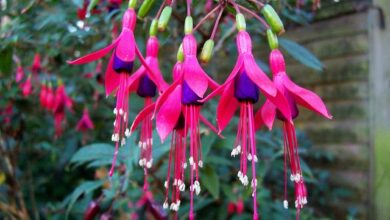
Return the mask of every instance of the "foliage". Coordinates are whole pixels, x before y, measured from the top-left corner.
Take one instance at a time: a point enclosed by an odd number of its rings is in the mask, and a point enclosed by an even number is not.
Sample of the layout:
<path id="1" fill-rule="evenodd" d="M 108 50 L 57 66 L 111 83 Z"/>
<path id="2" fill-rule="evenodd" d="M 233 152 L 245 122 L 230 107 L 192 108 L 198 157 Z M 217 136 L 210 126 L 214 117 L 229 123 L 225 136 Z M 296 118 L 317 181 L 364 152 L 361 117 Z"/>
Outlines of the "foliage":
<path id="1" fill-rule="evenodd" d="M 104 98 L 102 86 L 93 78 L 88 78 L 86 73 L 94 72 L 96 63 L 77 67 L 67 65 L 66 61 L 80 55 L 102 47 L 111 41 L 111 31 L 115 22 L 119 22 L 125 4 L 117 11 L 92 15 L 83 22 L 78 19 L 76 9 L 83 4 L 81 0 L 65 1 L 48 0 L 42 1 L 25 0 L 15 1 L 2 1 L 0 60 L 0 110 L 5 109 L 8 104 L 12 106 L 12 114 L 0 114 L 0 122 L 10 116 L 10 123 L 1 123 L 0 136 L 0 218 L 64 219 L 80 219 L 90 201 L 101 197 L 102 210 L 113 210 L 115 215 L 124 217 L 136 212 L 142 219 L 146 210 L 137 208 L 136 203 L 141 195 L 142 170 L 138 167 L 138 151 L 135 132 L 121 151 L 118 163 L 122 168 L 111 179 L 106 176 L 107 168 L 113 154 L 113 146 L 108 142 L 111 132 L 113 118 L 112 114 L 113 98 Z M 202 137 L 205 166 L 201 173 L 202 193 L 196 200 L 197 215 L 205 219 L 251 219 L 249 199 L 250 191 L 238 183 L 236 176 L 239 159 L 230 158 L 230 152 L 233 145 L 235 129 L 231 127 L 224 133 L 225 139 L 220 139 L 204 128 Z M 294 214 L 293 208 L 285 212 L 282 206 L 283 176 L 281 132 L 277 130 L 273 132 L 261 132 L 257 134 L 260 159 L 258 166 L 260 171 L 261 185 L 259 196 L 261 214 L 269 219 L 290 219 Z M 75 103 L 73 111 L 66 111 L 66 130 L 60 138 L 54 138 L 53 119 L 50 113 L 40 108 L 38 99 L 39 81 L 33 82 L 33 96 L 23 97 L 14 78 L 15 67 L 12 56 L 18 56 L 26 73 L 30 72 L 30 66 L 36 51 L 42 55 L 44 69 L 39 76 L 39 80 L 51 81 L 55 87 L 59 78 L 66 84 L 66 90 Z M 310 184 L 309 198 L 315 205 L 303 210 L 302 219 L 311 219 L 319 217 L 330 217 L 331 213 L 323 213 L 317 208 L 342 195 L 344 191 L 331 190 L 327 185 L 329 175 L 327 171 L 313 170 L 304 165 L 305 177 Z M 153 154 L 156 166 L 153 170 L 151 185 L 156 201 L 163 203 L 163 183 L 167 168 L 167 153 L 169 149 L 169 139 L 162 145 L 155 135 L 154 141 L 155 145 Z M 178 17 L 170 23 L 169 31 L 159 34 L 163 52 L 162 56 L 170 56 L 172 61 L 181 39 L 177 34 L 183 23 L 183 18 Z M 280 42 L 284 49 L 300 62 L 317 70 L 322 70 L 322 64 L 309 52 L 294 42 L 284 39 Z M 220 29 L 221 43 L 215 47 L 219 53 L 230 54 L 234 49 L 231 25 L 228 20 Z M 95 130 L 84 135 L 74 129 L 84 107 L 90 109 L 91 117 L 95 124 Z M 320 159 L 331 163 L 332 157 L 326 153 L 310 153 L 311 145 L 304 136 L 300 136 L 302 155 L 304 159 Z M 245 212 L 241 215 L 228 216 L 226 209 L 228 203 L 239 198 L 245 200 Z M 282 6 L 282 15 L 292 23 L 308 23 L 308 17 Z M 150 20 L 146 19 L 137 26 L 137 41 L 142 50 Z M 132 119 L 140 108 L 142 100 L 134 96 L 131 99 Z M 199 43 L 207 40 L 209 26 L 205 25 L 197 34 Z M 213 65 L 205 66 L 214 77 L 226 75 Z M 165 79 L 169 79 L 172 63 L 161 63 Z M 187 215 L 189 206 L 185 202 L 178 213 L 184 219 Z M 203 12 L 202 5 L 196 5 L 195 16 L 198 21 Z M 248 22 L 250 30 L 259 30 L 258 22 Z M 214 114 L 212 110 L 203 112 L 212 122 Z M 256 42 L 265 42 L 261 34 L 253 36 Z M 230 66 L 235 56 L 231 54 L 226 62 Z M 185 11 L 180 1 L 177 11 Z M 154 7 L 150 14 L 155 14 L 158 8 Z M 188 195 L 184 193 L 184 200 L 188 201 Z M 262 62 L 266 68 L 266 56 Z M 106 3 L 99 6 L 103 10 Z M 216 109 L 212 104 L 208 109 Z"/>

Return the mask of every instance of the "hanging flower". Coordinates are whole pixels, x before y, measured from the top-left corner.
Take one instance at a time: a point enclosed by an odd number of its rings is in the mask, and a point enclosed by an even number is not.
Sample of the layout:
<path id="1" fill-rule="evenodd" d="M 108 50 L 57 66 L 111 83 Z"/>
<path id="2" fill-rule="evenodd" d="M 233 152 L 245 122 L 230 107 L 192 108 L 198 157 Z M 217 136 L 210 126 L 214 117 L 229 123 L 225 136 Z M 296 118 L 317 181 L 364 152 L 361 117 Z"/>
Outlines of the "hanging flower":
<path id="1" fill-rule="evenodd" d="M 47 88 L 46 86 L 46 91 L 45 96 L 43 101 L 42 99 L 42 103 L 46 104 L 43 106 L 49 111 L 53 111 L 55 100 L 55 96 L 54 91 L 50 82 L 49 81 Z"/>
<path id="2" fill-rule="evenodd" d="M 47 105 L 46 100 L 47 102 L 47 91 L 48 89 L 45 82 L 43 81 L 41 84 L 40 93 L 39 98 L 41 107 L 44 109 L 45 109 Z"/>
<path id="3" fill-rule="evenodd" d="M 172 202 L 170 206 L 170 210 L 177 211 L 180 205 L 180 192 L 185 190 L 184 177 L 184 170 L 187 166 L 186 159 L 186 138 L 188 133 L 190 137 L 189 142 L 190 190 L 190 219 L 194 219 L 193 206 L 194 193 L 198 195 L 201 189 L 199 179 L 199 167 L 203 167 L 200 137 L 199 121 L 203 121 L 208 126 L 212 125 L 200 114 L 202 103 L 200 102 L 209 86 L 215 90 L 219 85 L 207 76 L 201 67 L 196 56 L 197 46 L 195 38 L 192 34 L 187 33 L 183 40 L 184 62 L 179 62 L 175 65 L 173 74 L 175 82 L 161 95 L 156 104 L 157 117 L 156 120 L 157 132 L 163 142 L 171 132 L 172 134 L 172 140 L 167 179 L 164 185 L 167 190 L 164 207 L 168 209 L 168 195 L 170 184 L 170 169 L 173 158 L 174 164 L 174 171 L 172 187 Z"/>
<path id="4" fill-rule="evenodd" d="M 94 124 L 91 119 L 89 115 L 89 112 L 87 108 L 84 108 L 82 117 L 80 119 L 77 124 L 76 129 L 77 131 L 86 132 L 87 130 L 91 130 L 94 129 Z"/>
<path id="5" fill-rule="evenodd" d="M 33 74 L 37 74 L 42 70 L 41 61 L 41 57 L 39 53 L 35 53 L 32 66 L 31 65 L 31 70 Z"/>
<path id="6" fill-rule="evenodd" d="M 32 75 L 29 75 L 25 82 L 24 82 L 19 85 L 22 91 L 22 93 L 24 97 L 28 97 L 32 92 L 31 76 Z"/>
<path id="7" fill-rule="evenodd" d="M 16 72 L 15 82 L 16 81 L 18 83 L 22 80 L 25 74 L 24 73 L 23 67 L 19 65 L 18 66 Z"/>
<path id="8" fill-rule="evenodd" d="M 59 81 L 58 86 L 56 90 L 55 95 L 53 107 L 54 120 L 55 132 L 55 137 L 57 138 L 62 135 L 63 131 L 62 125 L 65 119 L 65 108 L 72 110 L 73 102 L 67 95 L 65 89 L 65 88 L 61 81 Z"/>
<path id="9" fill-rule="evenodd" d="M 297 215 L 299 218 L 299 211 L 307 202 L 307 192 L 302 173 L 298 151 L 298 146 L 295 129 L 293 122 L 286 119 L 275 106 L 273 103 L 267 100 L 262 107 L 256 114 L 256 119 L 258 122 L 258 128 L 264 123 L 271 130 L 272 128 L 275 117 L 276 117 L 283 122 L 284 154 L 284 176 L 285 174 L 284 183 L 285 185 L 284 206 L 287 210 L 288 207 L 287 194 L 286 190 L 287 186 L 287 173 L 286 169 L 287 161 L 287 157 L 289 158 L 291 175 L 290 178 L 294 183 L 295 187 L 295 206 L 298 210 Z M 319 96 L 314 93 L 299 86 L 290 80 L 286 72 L 284 59 L 282 53 L 277 49 L 273 49 L 270 55 L 270 65 L 273 75 L 273 80 L 277 88 L 287 99 L 292 118 L 295 119 L 299 113 L 297 105 L 298 104 L 325 117 L 326 118 L 331 119 L 332 117 L 329 113 L 325 105 Z"/>
<path id="10" fill-rule="evenodd" d="M 0 109 L 0 116 L 3 118 L 2 123 L 6 124 L 4 125 L 10 124 L 10 123 L 12 119 L 13 110 L 13 106 L 12 102 L 9 102 L 5 107 L 4 109 Z"/>
<path id="11" fill-rule="evenodd" d="M 143 66 L 148 72 L 153 73 L 153 70 L 150 69 L 138 48 L 136 44 L 133 31 L 136 24 L 136 13 L 133 8 L 132 3 L 124 14 L 122 22 L 122 30 L 119 36 L 112 44 L 107 47 L 70 62 L 70 64 L 85 64 L 100 59 L 114 49 L 113 53 L 107 67 L 105 79 L 105 88 L 107 96 L 116 90 L 116 108 L 114 108 L 114 113 L 116 117 L 114 123 L 114 131 L 111 139 L 116 143 L 112 166 L 109 173 L 112 176 L 116 162 L 117 155 L 119 151 L 119 144 L 122 146 L 126 144 L 125 131 L 130 130 L 127 128 L 129 112 L 128 100 L 130 91 L 127 86 L 132 84 L 137 78 L 135 73 L 132 77 L 133 66 L 136 55 Z M 156 85 L 160 82 L 154 77 L 158 74 L 148 74 L 148 76 Z"/>
<path id="12" fill-rule="evenodd" d="M 257 65 L 254 57 L 252 53 L 252 44 L 250 36 L 245 30 L 244 26 L 238 25 L 239 31 L 237 35 L 236 41 L 238 52 L 238 58 L 235 66 L 224 84 L 208 96 L 205 100 L 209 99 L 215 95 L 222 93 L 221 99 L 218 105 L 217 112 L 217 120 L 218 128 L 220 132 L 226 127 L 235 113 L 238 107 L 240 107 L 240 116 L 236 139 L 230 156 L 240 156 L 240 170 L 237 175 L 242 184 L 246 186 L 250 183 L 253 191 L 253 201 L 254 211 L 253 218 L 258 220 L 256 194 L 257 183 L 256 174 L 256 163 L 258 159 L 256 151 L 255 130 L 255 123 L 253 106 L 259 99 L 260 92 L 278 108 L 288 121 L 291 117 L 287 102 L 282 93 L 278 91 L 273 83 Z M 252 167 L 252 180 L 249 182 L 247 174 L 248 168 L 248 160 Z M 243 19 L 242 14 L 237 14 L 237 20 Z"/>

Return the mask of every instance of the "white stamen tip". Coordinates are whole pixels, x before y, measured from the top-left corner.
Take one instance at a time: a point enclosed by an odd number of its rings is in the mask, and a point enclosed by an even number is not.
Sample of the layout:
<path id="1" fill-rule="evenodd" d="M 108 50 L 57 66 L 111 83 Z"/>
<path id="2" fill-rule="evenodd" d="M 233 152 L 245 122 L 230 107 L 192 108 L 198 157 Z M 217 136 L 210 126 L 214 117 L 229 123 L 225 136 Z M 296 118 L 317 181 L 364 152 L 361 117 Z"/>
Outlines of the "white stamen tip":
<path id="1" fill-rule="evenodd" d="M 185 191 L 185 185 L 186 184 L 182 183 L 179 188 L 180 191 Z"/>
<path id="2" fill-rule="evenodd" d="M 167 202 L 164 202 L 163 207 L 165 209 L 169 208 L 167 207 L 169 206 Z"/>
<path id="3" fill-rule="evenodd" d="M 117 109 L 115 107 L 113 111 L 114 115 L 118 114 L 117 113 Z"/>
<path id="4" fill-rule="evenodd" d="M 187 167 L 187 163 L 185 161 L 183 164 L 183 168 L 186 169 Z"/>
<path id="5" fill-rule="evenodd" d="M 255 154 L 253 157 L 254 162 L 258 163 L 256 162 L 258 162 L 258 158 Z"/>
<path id="6" fill-rule="evenodd" d="M 124 112 L 122 108 L 119 109 L 119 114 L 122 115 L 124 114 Z"/>
<path id="7" fill-rule="evenodd" d="M 131 133 L 129 129 L 129 128 L 126 128 L 125 132 L 125 136 L 128 137 L 132 136 L 131 135 Z"/>
<path id="8" fill-rule="evenodd" d="M 164 186 L 167 190 L 168 188 L 168 182 L 166 180 L 164 183 Z"/>
<path id="9" fill-rule="evenodd" d="M 252 156 L 253 155 L 249 154 L 247 156 L 248 161 L 251 161 L 252 160 Z"/>
<path id="10" fill-rule="evenodd" d="M 288 201 L 286 200 L 284 200 L 283 203 L 284 208 L 287 209 L 288 209 Z"/>
<path id="11" fill-rule="evenodd" d="M 201 160 L 198 162 L 198 166 L 202 168 L 203 166 L 203 161 Z"/>
<path id="12" fill-rule="evenodd" d="M 194 160 L 193 157 L 190 157 L 189 160 L 190 165 L 193 165 L 194 164 Z"/>

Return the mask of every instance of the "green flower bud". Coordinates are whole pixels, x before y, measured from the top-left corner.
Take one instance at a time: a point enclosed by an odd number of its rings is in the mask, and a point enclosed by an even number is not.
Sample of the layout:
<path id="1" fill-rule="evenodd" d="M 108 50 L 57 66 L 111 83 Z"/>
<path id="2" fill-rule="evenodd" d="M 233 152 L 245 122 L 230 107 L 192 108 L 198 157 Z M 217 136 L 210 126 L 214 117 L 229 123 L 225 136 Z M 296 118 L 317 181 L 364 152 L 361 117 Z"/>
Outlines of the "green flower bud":
<path id="1" fill-rule="evenodd" d="M 270 26 L 273 32 L 277 33 L 278 34 L 282 34 L 284 31 L 284 26 L 279 16 L 273 8 L 273 7 L 268 4 L 267 4 L 262 8 L 261 12 L 263 15 L 265 19 Z"/>
<path id="2" fill-rule="evenodd" d="M 269 45 L 269 47 L 272 49 L 270 50 L 277 49 L 279 45 L 278 44 L 278 39 L 274 32 L 270 29 L 268 29 L 267 32 L 267 37 Z"/>
<path id="3" fill-rule="evenodd" d="M 137 4 L 137 0 L 129 0 L 128 7 L 130 9 L 134 9 L 135 8 Z"/>
<path id="4" fill-rule="evenodd" d="M 157 34 L 158 28 L 157 30 L 158 21 L 155 19 L 153 19 L 151 23 L 150 29 L 149 31 L 149 35 L 152 36 L 156 36 Z"/>
<path id="5" fill-rule="evenodd" d="M 242 15 L 244 14 L 238 13 L 236 15 L 236 22 L 238 31 L 245 30 L 246 30 L 246 24 L 245 17 Z"/>
<path id="6" fill-rule="evenodd" d="M 149 12 L 154 2 L 154 0 L 144 0 L 140 7 L 138 11 L 138 15 L 140 18 L 144 18 Z"/>
<path id="7" fill-rule="evenodd" d="M 184 55 L 183 46 L 184 45 L 180 44 L 177 54 L 177 61 L 182 61 L 180 62 L 184 61 Z"/>
<path id="8" fill-rule="evenodd" d="M 191 34 L 193 29 L 193 20 L 191 16 L 187 16 L 185 20 L 185 34 Z"/>
<path id="9" fill-rule="evenodd" d="M 210 60 L 213 54 L 214 42 L 212 39 L 208 39 L 203 46 L 200 56 L 200 61 L 204 63 L 208 63 Z"/>
<path id="10" fill-rule="evenodd" d="M 165 31 L 166 28 L 169 22 L 172 12 L 172 7 L 168 6 L 166 6 L 163 10 L 159 18 L 158 23 L 158 30 L 161 31 Z"/>

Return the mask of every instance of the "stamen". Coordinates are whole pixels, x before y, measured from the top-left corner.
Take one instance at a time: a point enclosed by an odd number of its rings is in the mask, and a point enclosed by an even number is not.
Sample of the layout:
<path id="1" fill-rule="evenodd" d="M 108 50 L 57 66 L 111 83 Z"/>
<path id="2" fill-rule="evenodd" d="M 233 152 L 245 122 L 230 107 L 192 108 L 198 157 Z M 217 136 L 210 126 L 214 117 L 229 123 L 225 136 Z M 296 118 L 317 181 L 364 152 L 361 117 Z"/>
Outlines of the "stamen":
<path id="1" fill-rule="evenodd" d="M 286 200 L 284 200 L 283 203 L 284 208 L 287 209 L 288 209 L 288 201 Z"/>

